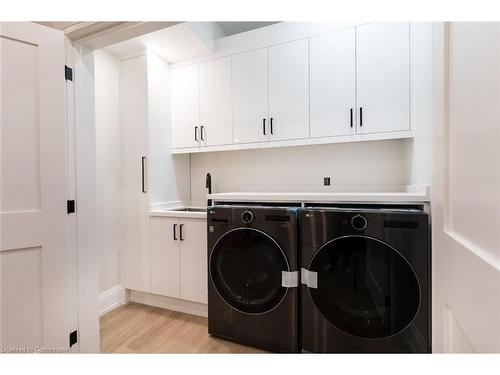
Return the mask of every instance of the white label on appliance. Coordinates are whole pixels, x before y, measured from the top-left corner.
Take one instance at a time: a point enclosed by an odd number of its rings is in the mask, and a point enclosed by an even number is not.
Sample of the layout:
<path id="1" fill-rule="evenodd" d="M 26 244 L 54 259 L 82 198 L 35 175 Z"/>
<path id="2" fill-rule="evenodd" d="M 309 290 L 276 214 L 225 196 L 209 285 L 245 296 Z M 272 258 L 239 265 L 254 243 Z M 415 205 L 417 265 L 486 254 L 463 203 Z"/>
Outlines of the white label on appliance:
<path id="1" fill-rule="evenodd" d="M 317 272 L 307 270 L 307 269 L 302 268 L 301 271 L 301 281 L 302 283 L 310 288 L 314 288 L 317 289 Z"/>
<path id="2" fill-rule="evenodd" d="M 299 283 L 299 275 L 298 271 L 289 272 L 285 271 L 282 271 L 282 286 L 285 287 L 289 288 L 294 287 L 298 287 Z"/>

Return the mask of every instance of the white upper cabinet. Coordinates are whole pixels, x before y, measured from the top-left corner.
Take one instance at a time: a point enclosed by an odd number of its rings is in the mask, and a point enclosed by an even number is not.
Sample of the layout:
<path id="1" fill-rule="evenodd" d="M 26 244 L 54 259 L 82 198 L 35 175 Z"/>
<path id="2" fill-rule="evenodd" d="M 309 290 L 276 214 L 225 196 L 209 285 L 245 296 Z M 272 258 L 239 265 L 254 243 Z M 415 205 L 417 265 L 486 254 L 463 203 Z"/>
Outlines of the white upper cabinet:
<path id="1" fill-rule="evenodd" d="M 308 38 L 296 41 L 269 47 L 269 132 L 271 141 L 309 138 L 309 73 Z"/>
<path id="2" fill-rule="evenodd" d="M 358 133 L 376 133 L 409 130 L 409 65 L 410 61 L 409 52 L 409 23 L 375 23 L 357 27 L 357 83 Z"/>
<path id="3" fill-rule="evenodd" d="M 172 132 L 174 153 L 179 153 L 265 147 L 269 147 L 411 137 L 410 118 L 410 23 L 372 23 L 296 40 L 225 56 L 172 70 Z"/>
<path id="4" fill-rule="evenodd" d="M 355 29 L 352 28 L 311 38 L 310 43 L 310 123 L 311 137 L 319 137 L 338 136 L 355 134 L 356 130 L 356 62 L 356 50 L 355 44 L 356 40 Z"/>
<path id="5" fill-rule="evenodd" d="M 232 124 L 231 91 L 231 57 L 225 57 L 204 62 L 199 65 L 200 115 L 200 139 L 203 145 L 211 146 L 228 144 L 232 144 Z"/>
<path id="6" fill-rule="evenodd" d="M 199 64 L 191 65 L 171 70 L 171 84 L 172 116 L 172 148 L 197 147 L 201 138 L 199 107 Z"/>
<path id="7" fill-rule="evenodd" d="M 269 136 L 267 131 L 268 121 L 268 50 L 265 48 L 232 56 L 232 93 L 233 115 L 233 143 L 245 143 L 267 141 Z"/>

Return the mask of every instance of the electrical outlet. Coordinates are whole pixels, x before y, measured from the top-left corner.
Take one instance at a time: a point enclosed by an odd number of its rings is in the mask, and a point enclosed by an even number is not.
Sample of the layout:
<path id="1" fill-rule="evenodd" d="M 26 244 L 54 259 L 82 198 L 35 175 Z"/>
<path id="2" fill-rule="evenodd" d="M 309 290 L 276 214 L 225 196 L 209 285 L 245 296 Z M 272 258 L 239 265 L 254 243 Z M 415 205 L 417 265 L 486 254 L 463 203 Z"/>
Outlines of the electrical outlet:
<path id="1" fill-rule="evenodd" d="M 324 177 L 324 186 L 330 186 L 330 177 Z"/>

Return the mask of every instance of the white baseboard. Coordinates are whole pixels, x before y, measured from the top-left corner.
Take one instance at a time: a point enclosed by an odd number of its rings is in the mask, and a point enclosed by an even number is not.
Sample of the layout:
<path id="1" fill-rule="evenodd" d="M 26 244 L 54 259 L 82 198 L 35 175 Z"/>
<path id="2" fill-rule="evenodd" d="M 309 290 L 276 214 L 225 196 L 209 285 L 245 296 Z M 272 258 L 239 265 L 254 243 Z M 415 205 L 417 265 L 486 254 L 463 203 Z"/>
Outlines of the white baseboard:
<path id="1" fill-rule="evenodd" d="M 101 316 L 108 312 L 113 310 L 120 306 L 125 304 L 125 291 L 124 286 L 120 284 L 109 289 L 99 293 L 99 316 Z"/>
<path id="2" fill-rule="evenodd" d="M 129 290 L 128 297 L 129 295 L 129 301 L 162 308 L 185 313 L 205 317 L 209 316 L 208 315 L 207 305 L 189 301 L 142 292 L 133 290 Z"/>

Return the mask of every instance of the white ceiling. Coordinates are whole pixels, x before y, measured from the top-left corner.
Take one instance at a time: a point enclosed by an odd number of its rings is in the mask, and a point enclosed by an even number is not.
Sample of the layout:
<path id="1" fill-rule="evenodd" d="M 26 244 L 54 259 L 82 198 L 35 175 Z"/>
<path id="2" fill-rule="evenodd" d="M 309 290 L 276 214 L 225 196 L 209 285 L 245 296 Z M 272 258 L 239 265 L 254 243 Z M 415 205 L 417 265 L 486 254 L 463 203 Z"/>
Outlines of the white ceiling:
<path id="1" fill-rule="evenodd" d="M 156 53 L 163 57 L 166 61 L 175 62 L 189 59 L 205 55 L 212 52 L 213 44 L 213 39 L 217 39 L 223 37 L 267 26 L 277 22 L 184 22 L 182 23 L 121 42 L 106 47 L 106 49 L 120 58 L 126 58 L 131 57 L 143 52 L 146 48 L 154 48 Z"/>
<path id="2" fill-rule="evenodd" d="M 270 25 L 277 23 L 276 21 L 262 22 L 231 21 L 229 22 L 217 22 L 219 26 L 222 30 L 226 36 L 228 36 L 252 30 Z"/>
<path id="3" fill-rule="evenodd" d="M 173 62 L 191 58 L 205 54 L 209 52 L 206 46 L 200 38 L 187 27 L 185 23 L 181 23 L 164 29 L 106 47 L 107 50 L 121 58 L 125 58 L 133 56 L 143 52 L 146 48 L 154 48 L 156 52 L 162 56 L 166 61 Z"/>

